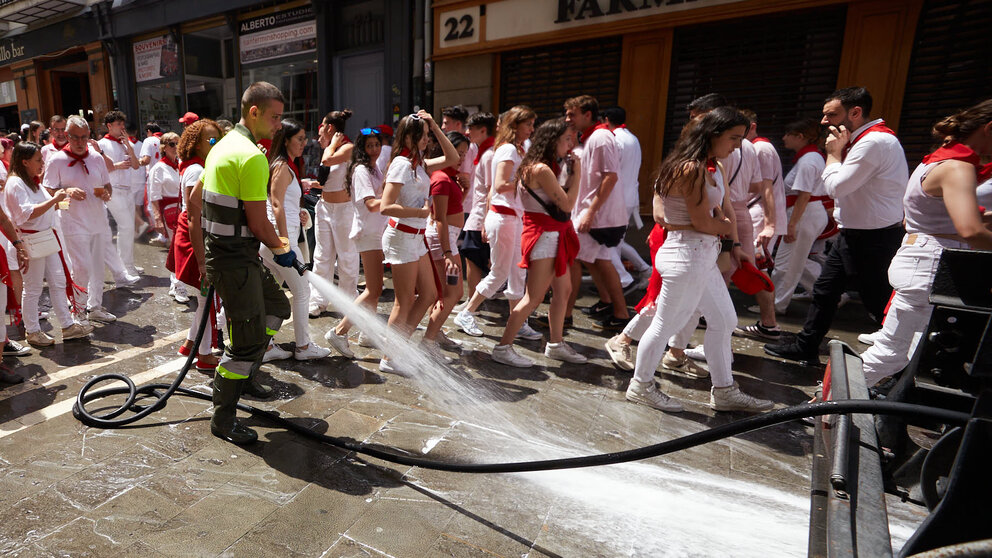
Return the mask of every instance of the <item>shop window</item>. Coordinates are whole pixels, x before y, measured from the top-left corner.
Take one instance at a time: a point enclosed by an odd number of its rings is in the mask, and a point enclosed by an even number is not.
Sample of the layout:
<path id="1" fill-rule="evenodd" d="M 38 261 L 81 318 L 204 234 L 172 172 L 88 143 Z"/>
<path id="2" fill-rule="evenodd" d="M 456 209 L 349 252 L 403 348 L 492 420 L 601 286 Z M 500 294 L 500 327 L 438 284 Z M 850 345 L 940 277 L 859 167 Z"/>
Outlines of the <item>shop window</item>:
<path id="1" fill-rule="evenodd" d="M 933 147 L 935 142 L 931 135 L 932 126 L 936 121 L 957 111 L 971 106 L 989 97 L 989 71 L 992 66 L 992 51 L 989 47 L 989 30 L 992 25 L 992 11 L 987 0 L 929 0 L 924 4 L 915 38 L 901 114 L 899 136 L 912 169 Z"/>
<path id="2" fill-rule="evenodd" d="M 846 6 L 833 7 L 753 17 L 675 29 L 665 131 L 665 152 L 670 150 L 688 119 L 687 104 L 697 97 L 712 92 L 720 93 L 738 107 L 751 109 L 758 114 L 758 134 L 769 138 L 782 151 L 781 140 L 785 124 L 803 118 L 820 118 L 824 99 L 835 89 L 844 34 Z M 787 165 L 791 158 L 783 149 L 782 159 Z"/>
<path id="3" fill-rule="evenodd" d="M 622 51 L 621 37 L 606 38 L 508 52 L 501 55 L 499 111 L 504 111 L 518 104 L 528 105 L 537 112 L 539 121 L 564 115 L 563 102 L 570 97 L 586 94 L 596 97 L 601 107 L 617 105 Z"/>
<path id="4" fill-rule="evenodd" d="M 217 26 L 183 35 L 187 109 L 202 117 L 215 119 L 223 118 L 236 122 L 239 117 L 239 96 L 236 92 L 234 58 L 234 35 L 227 26 Z"/>
<path id="5" fill-rule="evenodd" d="M 260 67 L 243 69 L 243 82 L 245 86 L 256 81 L 266 81 L 280 88 L 285 98 L 284 117 L 300 121 L 309 132 L 316 133 L 323 115 L 318 113 L 317 101 L 317 61 L 313 59 L 298 59 L 294 61 L 285 61 L 281 60 L 276 63 L 266 63 Z"/>
<path id="6" fill-rule="evenodd" d="M 156 37 L 135 42 L 133 46 L 139 118 L 139 128 L 148 122 L 156 122 L 166 130 L 177 130 L 181 127 L 177 120 L 183 112 L 182 91 L 180 80 L 180 62 L 178 45 L 171 34 L 167 33 Z"/>

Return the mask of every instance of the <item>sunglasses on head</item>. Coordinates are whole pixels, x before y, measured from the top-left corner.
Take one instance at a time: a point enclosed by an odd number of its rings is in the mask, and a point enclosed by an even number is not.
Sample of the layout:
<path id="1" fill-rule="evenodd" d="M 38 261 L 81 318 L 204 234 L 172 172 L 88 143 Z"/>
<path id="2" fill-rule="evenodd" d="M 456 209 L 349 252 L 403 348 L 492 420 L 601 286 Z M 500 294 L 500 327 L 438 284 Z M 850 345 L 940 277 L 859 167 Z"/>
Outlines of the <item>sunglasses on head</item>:
<path id="1" fill-rule="evenodd" d="M 362 128 L 359 132 L 360 134 L 364 136 L 373 135 L 378 135 L 380 132 L 378 128 Z"/>
<path id="2" fill-rule="evenodd" d="M 421 119 L 421 117 L 417 114 L 413 113 L 409 115 L 409 117 L 411 120 L 420 121 Z"/>

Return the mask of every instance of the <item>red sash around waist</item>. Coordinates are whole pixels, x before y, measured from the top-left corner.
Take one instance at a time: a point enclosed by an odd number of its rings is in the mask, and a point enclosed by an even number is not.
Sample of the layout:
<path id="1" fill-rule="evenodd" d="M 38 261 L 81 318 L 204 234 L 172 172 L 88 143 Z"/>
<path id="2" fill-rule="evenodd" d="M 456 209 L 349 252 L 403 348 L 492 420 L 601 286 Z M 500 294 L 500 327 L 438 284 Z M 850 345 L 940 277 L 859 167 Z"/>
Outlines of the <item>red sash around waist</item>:
<path id="1" fill-rule="evenodd" d="M 798 198 L 798 195 L 786 195 L 786 207 L 789 208 L 794 206 Z M 811 196 L 808 202 L 814 202 L 818 201 L 823 202 L 831 199 L 830 196 Z"/>
<path id="2" fill-rule="evenodd" d="M 522 260 L 518 265 L 522 268 L 528 268 L 530 254 L 543 232 L 558 232 L 559 234 L 554 266 L 556 277 L 561 276 L 568 272 L 579 251 L 579 240 L 571 221 L 559 222 L 543 212 L 525 212 L 523 219 L 523 230 L 521 242 Z"/>
<path id="3" fill-rule="evenodd" d="M 388 225 L 402 232 L 413 234 L 424 234 L 426 231 L 426 229 L 417 229 L 413 227 L 400 223 L 391 218 L 389 218 Z"/>
<path id="4" fill-rule="evenodd" d="M 505 206 L 497 205 L 494 204 L 490 206 L 490 210 L 503 215 L 517 216 L 517 212 L 510 208 Z"/>

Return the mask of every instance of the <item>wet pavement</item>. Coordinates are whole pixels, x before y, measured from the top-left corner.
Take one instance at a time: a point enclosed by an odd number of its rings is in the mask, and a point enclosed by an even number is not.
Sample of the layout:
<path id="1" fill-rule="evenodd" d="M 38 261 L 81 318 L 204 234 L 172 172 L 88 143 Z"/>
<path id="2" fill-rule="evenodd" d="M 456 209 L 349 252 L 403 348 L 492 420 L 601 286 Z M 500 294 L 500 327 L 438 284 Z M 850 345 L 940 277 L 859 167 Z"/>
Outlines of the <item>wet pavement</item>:
<path id="1" fill-rule="evenodd" d="M 172 381 L 182 362 L 176 352 L 190 325 L 192 309 L 169 298 L 164 248 L 138 244 L 136 254 L 146 273 L 137 288 L 107 290 L 104 305 L 120 319 L 96 330 L 89 341 L 74 341 L 3 362 L 28 381 L 0 390 L 0 554 L 14 556 L 426 556 L 798 556 L 806 554 L 812 430 L 798 421 L 638 463 L 589 469 L 522 474 L 462 474 L 395 465 L 323 445 L 255 419 L 246 419 L 260 434 L 260 442 L 242 449 L 210 435 L 208 402 L 177 396 L 162 410 L 135 425 L 115 431 L 84 427 L 69 412 L 78 390 L 96 374 L 126 373 L 137 384 Z M 481 463 L 553 458 L 625 450 L 668 440 L 742 418 L 738 413 L 716 413 L 708 408 L 708 382 L 658 372 L 661 388 L 687 405 L 684 413 L 667 414 L 624 401 L 630 373 L 614 369 L 602 345 L 607 337 L 579 312 L 565 339 L 591 361 L 579 366 L 544 359 L 542 341 L 518 341 L 517 349 L 539 363 L 529 370 L 513 369 L 492 362 L 487 355 L 500 334 L 507 303 L 499 299 L 483 305 L 479 320 L 486 337 L 469 338 L 452 328 L 448 333 L 464 345 L 450 368 L 431 371 L 452 381 L 445 384 L 378 372 L 379 351 L 354 346 L 357 360 L 283 361 L 262 366 L 277 391 L 274 399 L 249 403 L 281 413 L 318 432 L 434 459 Z M 823 368 L 801 366 L 764 356 L 760 341 L 734 337 L 735 376 L 744 390 L 784 406 L 806 402 L 814 393 Z M 840 310 L 832 334 L 860 349 L 855 336 L 873 329 L 856 300 Z M 921 510 L 888 498 L 896 549 L 922 518 Z M 789 332 L 800 329 L 808 303 L 797 301 L 779 323 Z M 340 316 L 326 313 L 309 323 L 317 343 Z M 210 377 L 192 370 L 183 385 L 209 393 Z M 733 290 L 742 325 L 758 319 L 743 309 L 754 301 Z M 292 348 L 293 330 L 288 323 L 275 338 L 284 348 Z M 378 312 L 388 314 L 392 292 L 387 290 Z M 577 306 L 591 305 L 595 298 L 585 291 Z"/>

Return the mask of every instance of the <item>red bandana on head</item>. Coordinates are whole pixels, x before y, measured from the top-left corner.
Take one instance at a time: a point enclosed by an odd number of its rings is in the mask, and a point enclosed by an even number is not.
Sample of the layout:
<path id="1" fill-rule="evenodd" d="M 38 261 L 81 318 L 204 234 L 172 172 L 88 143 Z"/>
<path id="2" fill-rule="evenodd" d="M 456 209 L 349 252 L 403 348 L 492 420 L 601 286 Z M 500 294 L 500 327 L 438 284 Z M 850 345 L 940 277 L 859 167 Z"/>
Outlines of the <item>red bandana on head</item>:
<path id="1" fill-rule="evenodd" d="M 495 136 L 491 136 L 484 140 L 478 147 L 478 151 L 474 160 L 474 164 L 478 165 L 481 159 L 482 155 L 494 145 L 495 140 Z"/>
<path id="2" fill-rule="evenodd" d="M 796 163 L 803 156 L 808 153 L 814 152 L 819 153 L 822 157 L 826 158 L 825 154 L 814 144 L 809 144 L 797 151 L 793 158 L 793 163 Z"/>
<path id="3" fill-rule="evenodd" d="M 67 143 L 61 150 L 66 153 L 71 160 L 71 161 L 68 165 L 70 168 L 79 163 L 86 174 L 89 175 L 89 172 L 85 162 L 86 157 L 89 155 L 89 150 L 87 146 L 87 151 L 84 154 L 80 155 L 75 154 Z"/>
<path id="4" fill-rule="evenodd" d="M 195 164 L 202 166 L 204 166 L 204 160 L 198 157 L 194 157 L 189 160 L 183 160 L 179 166 L 179 170 L 181 175 L 186 169 Z"/>
<path id="5" fill-rule="evenodd" d="M 613 134 L 609 129 L 607 125 L 603 123 L 598 123 L 600 124 L 593 125 L 582 131 L 580 135 L 579 140 L 581 143 L 585 143 L 592 134 L 597 130 L 604 129 L 608 131 Z"/>

